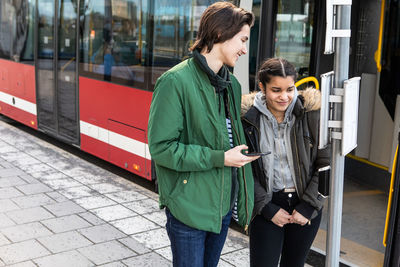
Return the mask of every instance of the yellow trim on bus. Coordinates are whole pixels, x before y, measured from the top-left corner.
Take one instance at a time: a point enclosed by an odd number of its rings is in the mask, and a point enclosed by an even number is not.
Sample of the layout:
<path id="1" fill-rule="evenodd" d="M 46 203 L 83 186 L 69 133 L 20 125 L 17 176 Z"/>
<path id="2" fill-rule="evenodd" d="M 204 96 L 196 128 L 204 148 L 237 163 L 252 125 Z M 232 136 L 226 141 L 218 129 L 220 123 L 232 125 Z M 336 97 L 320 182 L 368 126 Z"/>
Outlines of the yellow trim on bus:
<path id="1" fill-rule="evenodd" d="M 377 71 L 380 72 L 382 68 L 381 63 L 382 44 L 383 35 L 384 19 L 385 4 L 385 0 L 382 0 L 381 5 L 381 10 L 380 21 L 379 32 L 378 47 L 374 55 L 374 60 L 376 61 Z"/>
<path id="2" fill-rule="evenodd" d="M 387 171 L 389 170 L 388 167 L 386 167 L 382 165 L 375 163 L 374 163 L 363 158 L 358 157 L 351 154 L 347 154 L 347 158 L 348 157 L 355 160 L 365 163 L 374 167 L 380 168 L 381 169 Z"/>
<path id="3" fill-rule="evenodd" d="M 313 82 L 315 84 L 315 88 L 318 89 L 319 89 L 319 83 L 317 79 L 315 77 L 311 76 L 309 77 L 307 77 L 300 80 L 295 83 L 296 88 L 297 87 L 305 83 L 309 82 Z"/>
<path id="4" fill-rule="evenodd" d="M 398 146 L 397 146 L 394 159 L 393 162 L 391 178 L 388 203 L 386 217 L 384 233 L 383 240 L 383 245 L 386 247 L 388 231 L 390 217 L 390 213 L 392 202 L 394 188 L 394 184 L 396 168 L 397 158 L 398 150 Z"/>

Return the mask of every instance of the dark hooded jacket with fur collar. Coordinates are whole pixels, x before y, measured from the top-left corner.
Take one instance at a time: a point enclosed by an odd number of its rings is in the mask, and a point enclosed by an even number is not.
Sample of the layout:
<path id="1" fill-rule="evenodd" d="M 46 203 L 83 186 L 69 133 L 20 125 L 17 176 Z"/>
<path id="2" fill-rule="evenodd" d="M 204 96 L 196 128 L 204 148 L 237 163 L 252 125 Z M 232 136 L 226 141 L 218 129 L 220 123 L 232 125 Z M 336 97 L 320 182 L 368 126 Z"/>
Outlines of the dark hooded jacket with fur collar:
<path id="1" fill-rule="evenodd" d="M 322 208 L 324 199 L 318 191 L 318 169 L 326 166 L 330 164 L 330 148 L 318 149 L 319 127 L 320 92 L 315 89 L 309 88 L 300 92 L 292 112 L 295 117 L 295 121 L 290 133 L 290 140 L 294 165 L 296 189 L 301 202 L 294 208 L 305 217 L 312 220 Z M 257 215 L 262 214 L 266 219 L 270 220 L 280 208 L 271 202 L 272 196 L 272 190 L 269 189 L 269 177 L 266 178 L 262 158 L 252 162 L 252 167 L 254 179 L 254 191 L 255 195 L 254 204 L 253 217 Z M 253 106 L 254 94 L 242 96 L 242 122 L 247 142 L 249 152 L 256 151 L 260 151 L 260 120 L 261 112 Z"/>

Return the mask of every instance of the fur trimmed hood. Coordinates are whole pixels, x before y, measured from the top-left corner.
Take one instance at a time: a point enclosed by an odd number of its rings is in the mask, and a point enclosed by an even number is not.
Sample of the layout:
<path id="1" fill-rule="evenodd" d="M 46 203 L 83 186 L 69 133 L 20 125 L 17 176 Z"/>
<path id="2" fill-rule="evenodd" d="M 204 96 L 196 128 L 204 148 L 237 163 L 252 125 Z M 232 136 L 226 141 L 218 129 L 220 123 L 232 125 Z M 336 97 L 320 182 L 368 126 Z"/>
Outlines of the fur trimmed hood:
<path id="1" fill-rule="evenodd" d="M 298 90 L 298 95 L 304 99 L 304 101 L 303 105 L 306 111 L 308 111 L 319 110 L 321 106 L 321 95 L 320 91 L 314 88 L 310 87 L 309 87 L 304 90 Z M 241 116 L 243 116 L 253 105 L 255 96 L 258 91 L 256 91 L 249 94 L 242 95 L 241 102 Z"/>

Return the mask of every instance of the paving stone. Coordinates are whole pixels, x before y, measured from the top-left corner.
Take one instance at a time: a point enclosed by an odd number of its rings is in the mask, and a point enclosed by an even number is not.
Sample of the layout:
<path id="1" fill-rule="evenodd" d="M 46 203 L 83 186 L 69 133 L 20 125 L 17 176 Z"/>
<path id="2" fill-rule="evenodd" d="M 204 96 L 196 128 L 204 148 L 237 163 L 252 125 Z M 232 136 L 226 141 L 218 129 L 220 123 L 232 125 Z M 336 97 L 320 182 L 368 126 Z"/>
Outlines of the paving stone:
<path id="1" fill-rule="evenodd" d="M 41 224 L 37 222 L 26 224 L 14 226 L 0 230 L 7 238 L 13 242 L 18 242 L 45 236 L 52 234 L 50 231 Z"/>
<path id="2" fill-rule="evenodd" d="M 148 197 L 144 195 L 134 191 L 119 191 L 121 192 L 117 192 L 106 194 L 105 195 L 110 198 L 119 203 L 123 203 L 128 202 L 140 200 L 147 199 Z"/>
<path id="3" fill-rule="evenodd" d="M 72 163 L 68 162 L 68 160 L 67 159 L 60 161 L 60 160 L 47 163 L 47 164 L 55 169 L 59 170 L 60 171 L 67 170 L 65 169 L 70 169 L 74 167 Z"/>
<path id="4" fill-rule="evenodd" d="M 120 242 L 138 254 L 142 254 L 150 252 L 150 250 L 144 246 L 145 245 L 136 240 L 130 237 L 126 237 L 118 240 Z"/>
<path id="5" fill-rule="evenodd" d="M 126 267 L 126 265 L 121 262 L 117 261 L 119 262 L 115 262 L 103 265 L 99 265 L 99 267 Z"/>
<path id="6" fill-rule="evenodd" d="M 116 241 L 112 241 L 103 243 L 79 249 L 77 250 L 81 253 L 86 257 L 93 262 L 98 265 L 107 263 L 120 260 L 135 255 L 135 253 L 118 242 Z M 158 265 L 153 265 L 156 266 Z"/>
<path id="7" fill-rule="evenodd" d="M 37 164 L 24 166 L 20 166 L 21 169 L 27 173 L 32 174 L 32 173 L 41 172 L 49 171 L 54 170 L 53 168 L 48 165 L 44 163 L 41 163 Z"/>
<path id="8" fill-rule="evenodd" d="M 26 173 L 21 170 L 16 168 L 9 168 L 5 169 L 0 169 L 0 177 L 2 178 L 15 177 L 19 175 L 23 175 Z"/>
<path id="9" fill-rule="evenodd" d="M 136 213 L 121 205 L 115 205 L 113 206 L 105 207 L 97 209 L 92 210 L 92 212 L 102 219 L 106 221 L 110 221 L 120 219 L 131 217 L 137 215 Z"/>
<path id="10" fill-rule="evenodd" d="M 35 207 L 33 208 L 23 209 L 14 211 L 6 212 L 6 215 L 18 224 L 23 224 L 31 222 L 39 221 L 51 218 L 55 217 L 54 216 L 42 207 Z"/>
<path id="11" fill-rule="evenodd" d="M 27 208 L 40 206 L 50 204 L 52 204 L 56 202 L 45 194 L 35 194 L 37 195 L 32 195 L 15 198 L 12 199 L 12 201 L 16 203 L 20 208 Z"/>
<path id="12" fill-rule="evenodd" d="M 221 257 L 223 260 L 228 262 L 234 265 L 235 266 L 250 266 L 249 261 L 249 249 L 247 248 L 239 250 L 233 252 L 221 255 Z"/>
<path id="13" fill-rule="evenodd" d="M 74 199 L 78 198 L 87 197 L 97 194 L 97 192 L 86 186 L 78 186 L 80 187 L 76 187 L 66 188 L 59 190 L 59 193 L 70 199 Z"/>
<path id="14" fill-rule="evenodd" d="M 2 155 L 3 157 L 3 154 L 11 152 L 18 152 L 20 151 L 13 146 L 6 144 L 5 145 L 1 145 L 0 148 L 0 152 Z"/>
<path id="15" fill-rule="evenodd" d="M 29 260 L 35 258 L 45 256 L 50 254 L 50 252 L 44 248 L 41 244 L 34 240 L 30 240 L 18 243 L 0 247 L 0 258 L 7 264 L 12 264 Z"/>
<path id="16" fill-rule="evenodd" d="M 16 186 L 18 190 L 22 191 L 23 193 L 27 195 L 43 193 L 48 192 L 50 192 L 54 190 L 45 185 L 41 183 L 37 183 L 35 184 L 28 184 L 24 185 Z"/>
<path id="17" fill-rule="evenodd" d="M 39 259 L 35 259 L 34 262 L 40 267 L 55 267 L 53 266 L 62 267 L 87 267 L 94 266 L 94 264 L 87 259 L 78 252 L 76 251 L 67 251 L 69 252 L 65 252 L 45 257 Z"/>
<path id="18" fill-rule="evenodd" d="M 137 234 L 131 235 L 132 238 L 143 244 L 147 247 L 152 249 L 156 249 L 168 246 L 170 245 L 170 241 L 167 234 L 166 230 L 163 228 L 162 229 L 158 229 L 144 232 Z"/>
<path id="19" fill-rule="evenodd" d="M 2 234 L 0 234 L 0 246 L 6 245 L 12 243 Z"/>
<path id="20" fill-rule="evenodd" d="M 6 161 L 1 161 L 0 166 L 1 164 L 2 168 L 6 169 L 7 168 L 11 168 L 15 166 L 10 163 Z"/>
<path id="21" fill-rule="evenodd" d="M 91 185 L 88 186 L 102 194 L 110 193 L 114 192 L 118 192 L 124 190 L 124 188 L 120 185 L 116 185 L 109 183 L 103 183 L 99 184 L 95 184 Z"/>
<path id="22" fill-rule="evenodd" d="M 15 203 L 8 199 L 1 199 L 0 202 L 0 213 L 9 211 L 16 210 L 20 209 Z"/>
<path id="23" fill-rule="evenodd" d="M 140 216 L 137 216 L 124 219 L 123 219 L 110 222 L 114 226 L 119 229 L 126 234 L 130 235 L 133 234 L 158 228 L 160 226 L 158 226 L 152 222 Z"/>
<path id="24" fill-rule="evenodd" d="M 73 200 L 82 207 L 88 210 L 94 209 L 107 206 L 115 205 L 116 203 L 112 200 L 102 195 L 98 195 L 94 196 L 91 196 L 77 199 Z"/>
<path id="25" fill-rule="evenodd" d="M 54 253 L 57 253 L 75 249 L 91 245 L 93 243 L 79 233 L 75 231 L 71 231 L 71 232 L 62 233 L 49 236 L 40 238 L 37 240 L 49 250 Z"/>
<path id="26" fill-rule="evenodd" d="M 73 176 L 75 179 L 83 184 L 88 185 L 103 183 L 109 181 L 109 179 L 108 177 L 92 175 L 93 174 L 83 174 L 85 175 Z"/>
<path id="27" fill-rule="evenodd" d="M 56 190 L 63 188 L 74 187 L 78 186 L 82 186 L 82 184 L 71 178 L 67 178 L 65 179 L 46 180 L 43 181 L 43 183 Z"/>
<path id="28" fill-rule="evenodd" d="M 59 193 L 57 192 L 50 192 L 45 194 L 57 202 L 63 202 L 68 201 L 68 198 L 67 198 Z"/>
<path id="29" fill-rule="evenodd" d="M 172 263 L 161 256 L 153 252 L 151 253 L 150 253 L 133 257 L 130 258 L 126 260 L 121 261 L 128 266 L 136 267 L 139 266 L 143 267 L 164 266 L 172 266 Z"/>
<path id="30" fill-rule="evenodd" d="M 81 213 L 78 215 L 93 225 L 97 225 L 104 224 L 105 222 L 93 214 L 89 212 L 83 212 L 85 213 Z"/>
<path id="31" fill-rule="evenodd" d="M 69 231 L 87 227 L 91 226 L 88 222 L 76 215 L 71 215 L 63 217 L 48 220 L 41 222 L 52 231 L 56 233 L 66 232 Z"/>
<path id="32" fill-rule="evenodd" d="M 170 245 L 169 247 L 167 247 L 155 250 L 153 251 L 156 252 L 158 254 L 159 254 L 169 261 L 171 261 L 172 263 L 173 258 L 172 253 Z"/>
<path id="33" fill-rule="evenodd" d="M 104 225 L 100 225 L 87 228 L 79 230 L 77 231 L 80 233 L 90 240 L 95 243 L 97 243 L 114 240 L 119 238 L 126 237 L 126 235 L 114 227 L 108 224 L 102 224 Z"/>
<path id="34" fill-rule="evenodd" d="M 123 205 L 139 214 L 149 213 L 157 211 L 159 211 L 159 203 L 156 201 L 152 199 L 143 199 L 145 200 L 131 202 L 123 204 Z"/>
<path id="35" fill-rule="evenodd" d="M 19 177 L 25 181 L 26 183 L 35 184 L 33 183 L 38 183 L 41 182 L 37 179 L 28 174 L 23 174 L 25 175 L 19 175 Z"/>
<path id="36" fill-rule="evenodd" d="M 235 265 L 232 265 L 222 259 L 220 259 L 218 263 L 217 267 L 231 267 Z"/>
<path id="37" fill-rule="evenodd" d="M 222 249 L 222 254 L 225 254 L 234 251 L 249 247 L 249 241 L 248 237 L 244 238 L 243 235 L 231 229 L 228 229 L 228 233 L 227 238 L 224 244 L 223 251 Z"/>
<path id="38" fill-rule="evenodd" d="M 14 165 L 21 166 L 26 166 L 34 164 L 40 164 L 41 162 L 33 157 L 25 154 L 24 156 L 20 155 L 19 157 L 12 161 Z"/>
<path id="39" fill-rule="evenodd" d="M 44 206 L 44 207 L 56 216 L 58 217 L 72 214 L 84 212 L 85 210 L 78 205 L 71 201 L 64 201 L 66 202 L 62 202 Z"/>
<path id="40" fill-rule="evenodd" d="M 22 179 L 16 176 L 13 177 L 4 178 L 0 178 L 0 188 L 13 187 L 13 186 L 24 185 L 27 183 Z"/>
<path id="41" fill-rule="evenodd" d="M 165 212 L 165 210 L 161 210 L 161 211 L 154 212 L 146 214 L 143 214 L 142 216 L 150 220 L 163 227 L 165 227 L 167 220 Z"/>
<path id="42" fill-rule="evenodd" d="M 8 217 L 3 213 L 0 213 L 0 229 L 15 225 L 15 222 L 14 222 Z"/>
<path id="43" fill-rule="evenodd" d="M 25 262 L 19 263 L 11 265 L 7 265 L 10 267 L 37 267 L 37 265 L 36 265 L 31 261 L 27 261 Z"/>
<path id="44" fill-rule="evenodd" d="M 20 196 L 23 196 L 23 194 L 15 188 L 13 187 L 8 187 L 6 188 L 0 188 L 0 199 L 8 199 Z"/>
<path id="45" fill-rule="evenodd" d="M 63 169 L 63 173 L 64 173 L 69 176 L 74 178 L 78 178 L 82 176 L 89 175 L 91 173 L 84 169 L 86 168 L 78 167 L 74 167 L 76 168 L 71 168 Z M 78 179 L 77 179 L 78 181 L 80 180 Z"/>
<path id="46" fill-rule="evenodd" d="M 38 175 L 41 174 L 40 172 L 35 174 L 40 176 L 35 178 L 44 181 L 56 180 L 61 179 L 65 179 L 70 177 L 61 172 L 55 170 L 51 172 L 42 173 L 43 174 L 41 175 Z"/>

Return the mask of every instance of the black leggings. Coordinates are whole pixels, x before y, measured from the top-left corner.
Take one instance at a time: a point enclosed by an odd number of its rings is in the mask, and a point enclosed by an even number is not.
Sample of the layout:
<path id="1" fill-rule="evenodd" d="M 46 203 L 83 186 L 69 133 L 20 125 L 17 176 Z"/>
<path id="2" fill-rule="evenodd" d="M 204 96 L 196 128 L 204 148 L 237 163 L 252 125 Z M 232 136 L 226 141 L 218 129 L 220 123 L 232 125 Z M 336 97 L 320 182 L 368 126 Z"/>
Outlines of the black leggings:
<path id="1" fill-rule="evenodd" d="M 321 220 L 322 212 L 319 212 L 318 216 L 311 220 L 311 225 L 307 224 L 304 226 L 297 224 L 287 224 L 283 227 L 279 227 L 271 221 L 267 220 L 261 215 L 257 215 L 250 224 L 250 266 L 255 267 L 277 267 L 280 260 L 280 267 L 304 267 L 306 257 L 318 230 Z M 296 193 L 292 193 L 290 198 L 289 193 L 277 192 L 273 194 L 272 202 L 276 204 L 287 211 L 291 214 L 294 208 L 299 201 Z"/>

